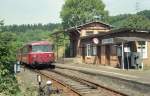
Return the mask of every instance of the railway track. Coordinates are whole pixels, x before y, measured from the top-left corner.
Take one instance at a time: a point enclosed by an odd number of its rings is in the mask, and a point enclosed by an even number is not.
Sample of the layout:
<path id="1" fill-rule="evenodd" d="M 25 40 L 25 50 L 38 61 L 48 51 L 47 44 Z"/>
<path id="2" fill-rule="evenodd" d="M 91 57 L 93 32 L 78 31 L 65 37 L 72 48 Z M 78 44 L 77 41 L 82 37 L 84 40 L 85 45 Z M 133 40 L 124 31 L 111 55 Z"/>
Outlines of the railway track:
<path id="1" fill-rule="evenodd" d="M 38 71 L 35 72 L 37 72 L 56 81 L 60 83 L 62 84 L 60 85 L 62 85 L 69 89 L 77 95 L 69 95 L 72 96 L 128 96 L 128 95 L 117 91 L 103 86 L 99 84 L 97 84 L 88 80 L 81 78 L 80 78 L 76 76 L 72 76 L 63 72 L 60 70 L 42 70 Z"/>

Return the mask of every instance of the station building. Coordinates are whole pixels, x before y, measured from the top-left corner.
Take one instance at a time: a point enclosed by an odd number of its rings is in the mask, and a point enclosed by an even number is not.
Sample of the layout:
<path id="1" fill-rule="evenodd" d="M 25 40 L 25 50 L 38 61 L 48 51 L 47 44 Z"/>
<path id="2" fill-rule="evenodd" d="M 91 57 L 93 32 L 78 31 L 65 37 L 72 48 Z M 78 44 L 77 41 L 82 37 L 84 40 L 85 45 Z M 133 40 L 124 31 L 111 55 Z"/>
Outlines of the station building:
<path id="1" fill-rule="evenodd" d="M 67 32 L 69 34 L 70 40 L 70 50 L 69 57 L 77 58 L 82 62 L 88 64 L 96 64 L 110 66 L 117 67 L 125 69 L 136 68 L 145 68 L 150 67 L 150 41 L 149 43 L 150 37 L 150 31 L 141 30 L 135 29 L 130 29 L 124 28 L 118 29 L 114 29 L 111 25 L 101 22 L 93 21 L 95 22 L 90 22 L 79 26 L 73 27 L 68 29 Z"/>

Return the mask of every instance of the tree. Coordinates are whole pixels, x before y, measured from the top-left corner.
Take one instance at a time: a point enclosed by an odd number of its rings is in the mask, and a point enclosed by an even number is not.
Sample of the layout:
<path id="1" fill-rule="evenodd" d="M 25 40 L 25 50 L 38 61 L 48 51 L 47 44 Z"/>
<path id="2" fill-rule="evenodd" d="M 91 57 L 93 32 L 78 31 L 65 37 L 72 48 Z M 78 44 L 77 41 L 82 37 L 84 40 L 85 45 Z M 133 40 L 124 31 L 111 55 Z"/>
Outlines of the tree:
<path id="1" fill-rule="evenodd" d="M 122 23 L 120 23 L 120 26 L 123 27 L 131 28 L 142 29 L 150 29 L 150 20 L 147 18 L 143 16 L 139 15 L 134 15 L 130 16 L 122 21 Z"/>
<path id="2" fill-rule="evenodd" d="M 114 26 L 119 26 L 121 22 L 122 23 L 123 22 L 121 21 L 129 17 L 130 16 L 132 15 L 130 14 L 119 14 L 121 15 L 113 16 L 109 16 L 109 23 L 113 25 Z"/>
<path id="3" fill-rule="evenodd" d="M 104 3 L 100 0 L 66 0 L 65 4 L 64 4 L 60 14 L 60 16 L 62 19 L 62 23 L 64 28 L 67 28 L 73 26 L 79 25 L 85 23 L 94 19 L 95 17 L 98 21 L 99 20 L 105 21 L 107 19 L 108 15 L 108 11 L 103 10 L 105 9 L 105 7 Z"/>
<path id="4" fill-rule="evenodd" d="M 16 96 L 16 93 L 19 92 L 19 88 L 16 80 L 13 73 L 13 65 L 15 61 L 15 48 L 16 48 L 14 44 L 12 43 L 15 42 L 16 35 L 10 32 L 3 32 L 3 30 L 1 30 L 0 33 L 0 87 L 1 85 L 0 90 L 1 95 L 6 96 Z M 0 20 L 0 30 L 4 24 L 3 21 L 4 20 Z"/>
<path id="5" fill-rule="evenodd" d="M 150 18 L 150 10 L 143 10 L 145 11 L 141 11 L 137 13 L 137 15 L 141 15 L 147 17 L 149 20 Z"/>
<path id="6" fill-rule="evenodd" d="M 16 52 L 14 51 L 16 47 L 14 47 L 16 46 L 12 43 L 15 42 L 15 38 L 16 38 L 15 34 L 8 32 L 1 32 L 0 35 L 0 87 L 1 85 L 0 89 L 0 93 L 4 94 L 6 94 L 2 96 L 15 96 L 15 95 L 19 90 L 18 85 L 13 73 L 13 65 L 15 62 L 15 54 Z"/>

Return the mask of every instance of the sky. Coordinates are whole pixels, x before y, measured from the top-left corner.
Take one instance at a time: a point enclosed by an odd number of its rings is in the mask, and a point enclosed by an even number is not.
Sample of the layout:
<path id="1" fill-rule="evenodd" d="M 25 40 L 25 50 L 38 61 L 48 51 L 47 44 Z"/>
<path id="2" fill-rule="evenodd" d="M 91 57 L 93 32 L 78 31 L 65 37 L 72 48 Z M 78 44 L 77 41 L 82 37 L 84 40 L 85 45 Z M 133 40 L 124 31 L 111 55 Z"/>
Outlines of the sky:
<path id="1" fill-rule="evenodd" d="M 5 25 L 20 24 L 36 24 L 40 23 L 44 24 L 51 23 L 60 23 L 61 21 L 60 16 L 60 12 L 65 0 L 0 0 L 0 18 L 5 20 L 4 21 Z M 112 16 L 120 14 L 129 13 L 135 13 L 136 11 L 136 2 L 140 2 L 138 4 L 138 11 L 145 10 L 150 10 L 150 5 L 149 7 L 150 1 L 150 0 L 102 0 L 106 6 L 106 10 L 108 10 L 110 15 Z"/>

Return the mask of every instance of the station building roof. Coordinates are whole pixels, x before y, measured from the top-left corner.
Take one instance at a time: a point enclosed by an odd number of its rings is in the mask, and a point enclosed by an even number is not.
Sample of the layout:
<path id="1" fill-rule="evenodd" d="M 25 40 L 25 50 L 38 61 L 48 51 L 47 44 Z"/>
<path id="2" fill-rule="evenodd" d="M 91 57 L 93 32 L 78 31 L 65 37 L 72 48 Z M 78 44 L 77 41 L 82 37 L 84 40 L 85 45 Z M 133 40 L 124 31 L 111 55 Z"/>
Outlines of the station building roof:
<path id="1" fill-rule="evenodd" d="M 93 22 L 88 22 L 84 24 L 80 24 L 82 25 L 72 27 L 65 30 L 66 32 L 70 32 L 75 31 L 83 29 L 81 28 L 90 27 L 87 25 L 96 24 L 100 24 L 100 25 L 108 28 L 109 29 L 113 28 L 113 26 L 109 24 L 105 23 L 101 21 L 91 21 Z M 94 28 L 94 25 L 93 26 Z"/>
<path id="2" fill-rule="evenodd" d="M 50 35 L 57 35 L 61 33 L 67 32 L 71 33 L 69 32 L 77 32 L 83 28 L 88 27 L 90 26 L 88 25 L 95 24 L 99 24 L 104 27 L 107 27 L 109 29 L 114 28 L 112 25 L 105 23 L 101 21 L 90 21 L 92 22 L 88 22 L 84 24 L 82 24 L 78 26 L 71 27 L 67 29 L 63 30 L 60 30 L 53 33 Z M 94 25 L 93 26 L 94 28 Z"/>

